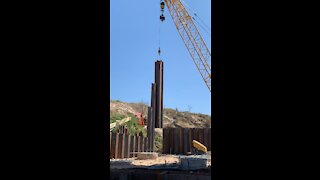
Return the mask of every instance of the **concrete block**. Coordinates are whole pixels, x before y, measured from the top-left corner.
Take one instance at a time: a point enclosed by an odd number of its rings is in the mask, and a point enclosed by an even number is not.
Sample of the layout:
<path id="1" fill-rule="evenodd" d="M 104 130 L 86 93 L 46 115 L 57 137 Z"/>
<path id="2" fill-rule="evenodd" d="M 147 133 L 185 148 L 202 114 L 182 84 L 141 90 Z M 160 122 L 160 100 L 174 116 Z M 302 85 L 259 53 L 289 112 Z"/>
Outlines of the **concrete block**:
<path id="1" fill-rule="evenodd" d="M 150 152 L 140 152 L 142 153 L 138 153 L 138 159 L 141 160 L 150 159 L 154 159 L 158 158 L 158 153 Z"/>

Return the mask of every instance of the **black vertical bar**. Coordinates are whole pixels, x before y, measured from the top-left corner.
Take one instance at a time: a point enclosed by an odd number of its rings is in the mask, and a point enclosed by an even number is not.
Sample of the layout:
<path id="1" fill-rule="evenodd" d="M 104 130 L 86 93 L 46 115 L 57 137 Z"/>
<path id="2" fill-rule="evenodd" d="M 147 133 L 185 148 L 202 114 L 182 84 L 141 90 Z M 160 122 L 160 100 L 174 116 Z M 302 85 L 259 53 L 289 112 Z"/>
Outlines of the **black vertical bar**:
<path id="1" fill-rule="evenodd" d="M 174 137 L 173 144 L 174 142 L 173 147 L 173 153 L 175 154 L 179 154 L 179 143 L 180 145 L 179 140 L 179 129 L 177 128 L 173 128 L 173 137 L 174 135 L 173 139 Z"/>
<path id="2" fill-rule="evenodd" d="M 169 128 L 163 128 L 163 154 L 169 154 L 170 152 L 170 138 L 169 134 L 170 130 Z"/>
<path id="3" fill-rule="evenodd" d="M 151 152 L 153 152 L 154 146 L 154 136 L 155 132 L 154 134 L 156 119 L 156 100 L 155 102 L 156 98 L 155 99 L 156 95 L 156 84 L 153 83 L 152 86 L 152 102 L 151 111 L 152 115 L 151 122 L 152 122 L 151 135 L 150 148 Z"/>
<path id="4" fill-rule="evenodd" d="M 151 107 L 148 107 L 148 112 L 147 121 L 148 119 L 147 126 L 147 132 L 148 142 L 147 151 L 151 151 L 151 145 L 150 147 L 152 137 L 151 132 L 152 134 L 151 128 L 152 130 L 152 123 L 151 119 L 152 115 L 151 111 Z"/>
<path id="5" fill-rule="evenodd" d="M 179 132 L 179 154 L 184 154 L 184 151 L 183 147 L 184 143 L 183 138 L 183 128 L 178 128 Z"/>
<path id="6" fill-rule="evenodd" d="M 183 131 L 183 142 L 184 148 L 183 153 L 185 156 L 188 152 L 189 142 L 189 136 L 188 131 L 189 129 L 188 128 L 184 128 Z"/>
<path id="7" fill-rule="evenodd" d="M 155 75 L 156 93 L 156 104 L 155 108 L 156 114 L 156 118 L 155 123 L 156 121 L 155 127 L 158 128 L 162 128 L 162 124 L 163 114 L 162 112 L 163 108 L 163 62 L 161 61 L 156 61 L 155 64 Z"/>

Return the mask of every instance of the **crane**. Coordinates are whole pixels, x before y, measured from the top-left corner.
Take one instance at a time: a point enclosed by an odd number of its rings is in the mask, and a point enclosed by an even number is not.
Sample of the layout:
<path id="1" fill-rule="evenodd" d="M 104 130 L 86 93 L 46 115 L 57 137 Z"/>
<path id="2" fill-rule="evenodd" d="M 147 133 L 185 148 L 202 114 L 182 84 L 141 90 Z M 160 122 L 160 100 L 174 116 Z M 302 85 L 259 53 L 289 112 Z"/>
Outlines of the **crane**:
<path id="1" fill-rule="evenodd" d="M 164 0 L 168 8 L 169 12 L 178 31 L 193 60 L 196 66 L 207 86 L 211 93 L 211 53 L 204 41 L 198 30 L 191 17 L 184 6 L 180 0 Z M 164 8 L 164 4 L 161 3 L 160 6 L 163 11 Z M 164 20 L 163 14 L 159 19 Z"/>

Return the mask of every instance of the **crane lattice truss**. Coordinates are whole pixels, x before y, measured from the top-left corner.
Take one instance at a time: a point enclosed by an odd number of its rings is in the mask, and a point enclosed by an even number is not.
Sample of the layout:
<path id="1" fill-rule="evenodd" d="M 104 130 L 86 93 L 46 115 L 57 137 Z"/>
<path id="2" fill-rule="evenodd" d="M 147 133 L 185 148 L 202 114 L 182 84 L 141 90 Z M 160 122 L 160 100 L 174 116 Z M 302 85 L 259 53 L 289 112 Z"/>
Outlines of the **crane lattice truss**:
<path id="1" fill-rule="evenodd" d="M 177 29 L 193 60 L 197 67 L 197 68 L 211 93 L 211 53 L 207 47 L 199 32 L 194 23 L 191 16 L 190 16 L 180 0 L 164 0 L 169 10 L 169 12 Z"/>

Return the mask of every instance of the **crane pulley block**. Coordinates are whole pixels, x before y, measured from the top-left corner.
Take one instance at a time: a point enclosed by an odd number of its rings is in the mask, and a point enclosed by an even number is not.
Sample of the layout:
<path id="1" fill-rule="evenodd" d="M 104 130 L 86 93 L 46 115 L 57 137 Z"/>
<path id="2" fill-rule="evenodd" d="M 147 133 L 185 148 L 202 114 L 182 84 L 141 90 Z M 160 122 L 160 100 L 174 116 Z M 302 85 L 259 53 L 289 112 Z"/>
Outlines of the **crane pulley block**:
<path id="1" fill-rule="evenodd" d="M 165 3 L 163 2 L 160 3 L 160 8 L 163 10 L 165 6 Z"/>

